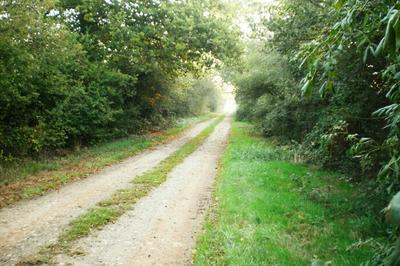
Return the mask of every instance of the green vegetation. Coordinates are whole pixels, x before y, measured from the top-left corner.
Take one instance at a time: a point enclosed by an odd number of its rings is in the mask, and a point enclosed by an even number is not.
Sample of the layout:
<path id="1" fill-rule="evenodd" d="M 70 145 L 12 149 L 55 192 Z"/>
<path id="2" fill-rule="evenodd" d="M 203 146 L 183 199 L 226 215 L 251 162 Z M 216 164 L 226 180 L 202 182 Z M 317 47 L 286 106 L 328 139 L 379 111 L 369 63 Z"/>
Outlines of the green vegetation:
<path id="1" fill-rule="evenodd" d="M 332 0 L 314 1 L 280 0 L 268 7 L 258 1 L 251 7 L 249 17 L 254 17 L 257 13 L 259 19 L 254 21 L 246 51 L 242 59 L 235 68 L 227 68 L 227 76 L 237 85 L 238 119 L 253 121 L 264 136 L 276 139 L 281 144 L 291 146 L 296 152 L 298 160 L 320 166 L 325 169 L 342 172 L 351 179 L 363 198 L 364 204 L 362 208 L 377 217 L 381 216 L 381 211 L 400 189 L 400 42 L 400 5 L 398 0 Z M 378 236 L 388 240 L 380 251 L 377 259 L 370 263 L 381 265 L 385 263 L 383 258 L 391 251 L 394 238 L 399 235 L 399 230 L 391 229 Z"/>
<path id="2" fill-rule="evenodd" d="M 122 160 L 154 145 L 167 141 L 176 136 L 193 124 L 205 120 L 210 119 L 213 115 L 206 115 L 198 117 L 182 119 L 176 123 L 175 127 L 151 134 L 139 136 L 133 136 L 126 138 L 92 146 L 91 147 L 69 152 L 63 156 L 56 156 L 51 158 L 39 160 L 27 159 L 18 162 L 10 163 L 1 168 L 0 177 L 0 207 L 7 205 L 22 199 L 28 199 L 58 188 L 67 183 L 75 181 L 83 178 L 98 171 L 107 166 Z"/>
<path id="3" fill-rule="evenodd" d="M 199 239 L 195 256 L 195 265 L 309 265 L 312 260 L 316 258 L 328 261 L 332 261 L 332 265 L 359 265 L 369 260 L 375 252 L 374 247 L 380 244 L 370 240 L 365 242 L 361 241 L 369 239 L 380 229 L 380 222 L 363 209 L 359 209 L 357 205 L 361 191 L 337 174 L 289 162 L 290 153 L 281 149 L 271 142 L 254 135 L 253 127 L 246 123 L 234 122 L 229 145 L 224 155 L 215 190 L 215 205 L 206 221 L 204 231 Z"/>
<path id="4" fill-rule="evenodd" d="M 381 212 L 400 189 L 400 2 L 396 0 L 280 0 L 275 1 L 253 0 L 190 0 L 170 1 L 148 0 L 139 1 L 127 0 L 3 0 L 0 6 L 0 207 L 21 198 L 29 198 L 82 177 L 151 145 L 154 140 L 141 137 L 94 146 L 114 139 L 140 134 L 151 129 L 163 129 L 177 118 L 217 111 L 224 96 L 215 76 L 220 75 L 235 86 L 239 107 L 237 119 L 251 121 L 262 134 L 290 151 L 298 162 L 308 163 L 327 170 L 344 174 L 351 184 L 354 195 L 338 190 L 340 196 L 358 199 L 349 213 L 359 208 L 368 217 L 381 217 Z M 399 222 L 392 227 L 384 229 L 377 225 L 370 239 L 361 238 L 360 246 L 373 246 L 376 254 L 368 263 L 372 265 L 388 265 L 392 254 L 400 254 Z M 321 240 L 320 249 L 307 242 L 298 249 L 316 253 L 335 248 L 345 253 L 342 261 L 335 252 L 320 254 L 322 258 L 347 263 L 357 263 L 358 251 L 346 262 L 345 240 L 329 247 Z M 306 170 L 299 166 L 268 162 L 272 174 L 279 168 L 299 173 Z M 315 210 L 327 224 L 341 222 L 328 214 L 337 207 L 325 206 L 326 210 Z M 100 210 L 80 222 L 104 219 L 119 214 Z M 265 151 L 257 151 L 266 161 L 270 161 L 268 150 L 275 149 L 266 144 Z M 57 159 L 32 160 L 32 158 L 53 158 L 73 149 L 79 151 Z M 288 179 L 279 189 L 288 189 L 298 181 Z M 340 179 L 340 175 L 332 175 L 327 183 Z M 312 172 L 310 180 L 318 180 L 318 172 Z M 370 232 L 369 218 L 364 230 Z M 310 257 L 308 253 L 302 256 L 305 262 Z M 267 186 L 264 193 L 272 193 Z M 394 210 L 392 205 L 385 210 Z"/>
<path id="5" fill-rule="evenodd" d="M 220 116 L 209 126 L 205 129 L 197 136 L 184 145 L 178 150 L 164 160 L 156 167 L 140 176 L 134 178 L 130 187 L 116 191 L 110 198 L 97 203 L 97 206 L 89 210 L 84 214 L 72 221 L 69 226 L 60 236 L 57 243 L 53 244 L 42 249 L 37 256 L 30 258 L 25 262 L 48 263 L 54 255 L 66 252 L 74 253 L 75 251 L 71 249 L 73 242 L 88 235 L 94 230 L 100 229 L 105 225 L 117 219 L 124 213 L 133 207 L 134 204 L 141 198 L 145 196 L 152 190 L 157 187 L 167 179 L 167 175 L 173 168 L 179 164 L 189 155 L 195 151 L 214 130 L 217 125 L 221 122 L 224 117 Z"/>
<path id="6" fill-rule="evenodd" d="M 211 79 L 213 66 L 229 61 L 230 56 L 241 53 L 239 34 L 230 27 L 230 17 L 218 1 L 185 1 L 73 0 L 15 1 L 7 0 L 0 2 L 0 115 L 0 163 L 6 163 L 25 156 L 35 156 L 65 148 L 90 145 L 98 142 L 139 133 L 144 129 L 167 125 L 174 118 L 216 110 L 216 105 L 204 93 L 215 94 L 215 89 L 202 81 Z M 182 86 L 177 80 L 187 77 L 186 86 Z"/>

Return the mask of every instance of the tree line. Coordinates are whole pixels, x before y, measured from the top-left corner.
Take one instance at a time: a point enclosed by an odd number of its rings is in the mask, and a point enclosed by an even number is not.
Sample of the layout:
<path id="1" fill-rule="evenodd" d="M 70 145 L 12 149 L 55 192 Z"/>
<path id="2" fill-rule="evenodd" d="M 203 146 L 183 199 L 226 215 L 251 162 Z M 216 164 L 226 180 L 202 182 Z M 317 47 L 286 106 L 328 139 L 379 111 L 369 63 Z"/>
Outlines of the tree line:
<path id="1" fill-rule="evenodd" d="M 376 217 L 400 188 L 400 2 L 395 0 L 340 0 L 306 1 L 282 0 L 258 13 L 259 21 L 254 22 L 242 64 L 227 70 L 226 75 L 232 79 L 237 87 L 237 98 L 239 102 L 238 118 L 253 120 L 265 136 L 274 138 L 284 144 L 289 144 L 303 160 L 329 169 L 340 170 L 359 187 L 366 191 L 360 197 L 360 202 L 354 202 L 354 208 Z M 377 253 L 369 265 L 389 265 L 393 240 L 385 245 L 377 244 Z M 394 198 L 387 211 L 395 224 L 400 225 L 398 197 Z M 377 239 L 383 235 L 390 239 L 399 234 L 394 227 L 390 232 L 376 226 L 372 231 L 381 231 L 376 234 Z M 400 239 L 397 244 L 397 255 L 391 256 L 393 265 L 400 265 L 393 260 L 400 257 Z M 261 11 L 263 5 L 256 8 Z"/>
<path id="2" fill-rule="evenodd" d="M 231 27 L 227 18 L 222 16 L 223 6 L 217 1 L 196 1 L 192 0 L 166 1 L 147 0 L 141 1 L 113 0 L 47 0 L 41 1 L 21 0 L 17 1 L 5 0 L 0 3 L 0 160 L 5 161 L 18 157 L 79 145 L 92 143 L 139 132 L 150 127 L 166 125 L 173 118 L 215 109 L 218 92 L 207 76 L 212 68 L 240 52 L 238 32 Z"/>

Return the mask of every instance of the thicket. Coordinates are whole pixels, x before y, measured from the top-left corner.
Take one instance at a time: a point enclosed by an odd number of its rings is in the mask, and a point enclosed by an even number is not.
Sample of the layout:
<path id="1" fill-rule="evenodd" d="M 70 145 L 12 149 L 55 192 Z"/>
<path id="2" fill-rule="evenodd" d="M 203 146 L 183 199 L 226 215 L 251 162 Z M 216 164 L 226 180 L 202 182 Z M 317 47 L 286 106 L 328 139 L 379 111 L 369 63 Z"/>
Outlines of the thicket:
<path id="1" fill-rule="evenodd" d="M 240 108 L 238 112 L 238 118 L 253 120 L 266 136 L 278 138 L 282 143 L 291 143 L 305 160 L 329 168 L 342 171 L 360 185 L 365 186 L 365 195 L 361 195 L 360 202 L 355 203 L 355 207 L 378 217 L 380 211 L 400 188 L 400 5 L 399 1 L 391 0 L 342 0 L 306 1 L 282 0 L 260 13 L 261 23 L 253 25 L 254 31 L 243 60 L 244 65 L 233 70 L 229 74 L 237 87 L 237 97 Z M 382 264 L 399 265 L 389 263 L 392 248 L 378 248 L 378 255 L 370 262 L 374 265 Z M 395 237 L 398 233 L 395 228 L 390 230 L 389 238 Z M 400 256 L 400 239 L 397 244 L 397 254 L 392 257 L 394 263 L 395 256 Z M 398 216 L 399 208 L 393 211 L 394 201 L 389 209 Z"/>
<path id="2" fill-rule="evenodd" d="M 202 1 L 188 0 L 178 1 L 76 0 L 46 0 L 42 1 L 20 0 L 6 0 L 0 2 L 0 161 L 5 161 L 13 158 L 61 148 L 87 144 L 138 132 L 148 127 L 165 124 L 175 117 L 215 110 L 218 91 L 207 76 L 209 68 L 240 53 L 238 33 L 230 27 L 228 16 L 221 16 L 224 7 L 217 1 Z M 216 97 L 206 97 L 211 94 Z"/>

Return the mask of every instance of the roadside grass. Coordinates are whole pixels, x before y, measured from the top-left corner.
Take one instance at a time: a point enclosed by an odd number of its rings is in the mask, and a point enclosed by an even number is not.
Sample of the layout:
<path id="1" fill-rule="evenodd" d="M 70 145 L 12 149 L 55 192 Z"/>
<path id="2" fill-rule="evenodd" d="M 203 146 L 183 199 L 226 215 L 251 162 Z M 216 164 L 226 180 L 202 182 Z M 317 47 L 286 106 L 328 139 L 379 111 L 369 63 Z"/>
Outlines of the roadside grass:
<path id="1" fill-rule="evenodd" d="M 214 205 L 204 224 L 203 231 L 198 240 L 194 258 L 195 265 L 310 265 L 312 260 L 317 258 L 326 261 L 331 261 L 333 265 L 359 265 L 371 258 L 374 254 L 373 245 L 362 244 L 362 240 L 367 240 L 380 225 L 373 216 L 365 213 L 356 206 L 357 197 L 360 192 L 349 183 L 341 179 L 338 174 L 317 170 L 307 166 L 290 162 L 285 154 L 267 140 L 254 136 L 251 125 L 234 121 L 230 142 L 222 160 L 220 173 L 217 179 L 214 194 Z"/>
<path id="2" fill-rule="evenodd" d="M 79 255 L 83 253 L 82 251 L 77 252 L 73 248 L 75 241 L 87 236 L 94 230 L 99 230 L 107 224 L 117 220 L 120 216 L 133 207 L 136 202 L 162 183 L 167 179 L 168 173 L 172 171 L 174 167 L 181 163 L 185 158 L 196 150 L 214 130 L 217 125 L 225 118 L 221 116 L 199 134 L 181 147 L 181 148 L 165 159 L 156 167 L 140 176 L 136 177 L 128 188 L 116 191 L 111 197 L 98 203 L 94 208 L 90 209 L 84 214 L 73 220 L 65 230 L 59 237 L 56 243 L 45 247 L 35 256 L 24 259 L 20 262 L 21 265 L 30 264 L 45 264 L 52 263 L 53 258 L 57 255 L 65 253 L 71 255 Z"/>
<path id="3" fill-rule="evenodd" d="M 212 114 L 203 116 L 182 119 L 173 127 L 164 131 L 140 136 L 133 136 L 69 152 L 65 155 L 56 157 L 37 159 L 27 159 L 6 165 L 0 165 L 0 208 L 16 202 L 22 199 L 30 199 L 36 196 L 42 195 L 49 191 L 57 189 L 66 184 L 86 177 L 97 172 L 105 167 L 118 162 L 124 159 L 134 155 L 143 150 L 170 140 L 178 135 L 193 124 L 209 119 L 215 115 Z"/>

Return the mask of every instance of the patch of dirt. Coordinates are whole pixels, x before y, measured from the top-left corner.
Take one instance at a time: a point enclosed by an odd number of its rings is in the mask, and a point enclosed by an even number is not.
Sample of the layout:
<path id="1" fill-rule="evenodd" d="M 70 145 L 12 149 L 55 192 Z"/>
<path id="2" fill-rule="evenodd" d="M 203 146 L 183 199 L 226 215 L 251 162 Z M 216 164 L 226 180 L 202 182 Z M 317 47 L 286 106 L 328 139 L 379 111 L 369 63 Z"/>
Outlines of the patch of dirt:
<path id="1" fill-rule="evenodd" d="M 217 173 L 218 162 L 226 146 L 230 127 L 230 118 L 225 118 L 205 142 L 170 173 L 166 182 L 138 202 L 133 210 L 126 213 L 115 223 L 108 225 L 100 231 L 78 242 L 74 248 L 83 252 L 84 256 L 69 257 L 65 255 L 58 256 L 57 260 L 60 265 L 151 265 L 190 265 L 197 234 L 200 230 L 204 215 L 210 204 L 214 178 Z"/>
<path id="2" fill-rule="evenodd" d="M 185 143 L 191 139 L 212 123 L 214 119 L 197 124 L 172 141 L 155 147 L 115 165 L 108 167 L 102 171 L 83 180 L 67 185 L 59 190 L 35 199 L 19 203 L 14 206 L 4 208 L 0 210 L 0 265 L 13 265 L 22 257 L 28 256 L 38 251 L 41 246 L 56 241 L 58 235 L 68 224 L 72 220 L 80 215 L 100 201 L 111 196 L 112 193 L 128 185 L 133 178 L 149 170 L 177 150 Z"/>

